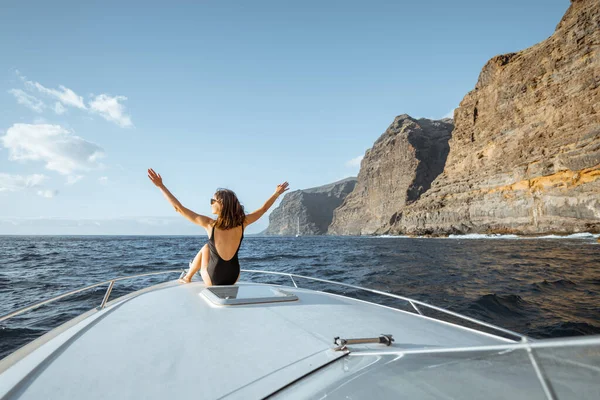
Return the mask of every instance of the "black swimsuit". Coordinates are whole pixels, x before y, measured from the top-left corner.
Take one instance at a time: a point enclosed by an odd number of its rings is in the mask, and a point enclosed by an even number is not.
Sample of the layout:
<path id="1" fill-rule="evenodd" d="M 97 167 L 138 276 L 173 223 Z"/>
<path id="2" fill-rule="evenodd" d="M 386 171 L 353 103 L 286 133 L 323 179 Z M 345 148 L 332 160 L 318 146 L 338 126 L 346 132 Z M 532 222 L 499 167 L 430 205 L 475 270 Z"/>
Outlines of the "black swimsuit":
<path id="1" fill-rule="evenodd" d="M 225 260 L 221 258 L 216 249 L 214 237 L 215 235 L 215 227 L 213 226 L 212 234 L 208 242 L 210 254 L 207 271 L 213 285 L 234 285 L 238 278 L 240 273 L 240 267 L 238 257 L 239 248 L 244 237 L 243 234 L 243 223 L 242 225 L 242 234 L 238 248 L 234 256 L 229 260 Z"/>

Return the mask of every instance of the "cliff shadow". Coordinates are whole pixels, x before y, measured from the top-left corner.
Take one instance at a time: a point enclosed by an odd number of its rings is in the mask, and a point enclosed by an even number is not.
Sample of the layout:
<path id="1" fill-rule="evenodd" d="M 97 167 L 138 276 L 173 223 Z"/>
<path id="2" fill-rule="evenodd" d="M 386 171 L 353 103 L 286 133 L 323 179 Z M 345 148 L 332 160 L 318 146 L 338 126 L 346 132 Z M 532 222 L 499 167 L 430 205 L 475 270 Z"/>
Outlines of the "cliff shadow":
<path id="1" fill-rule="evenodd" d="M 313 223 L 316 229 L 316 234 L 325 234 L 327 231 L 330 224 L 332 223 L 334 210 L 340 206 L 346 198 L 344 197 L 341 198 L 333 196 L 327 196 L 322 194 L 304 193 L 304 202 L 308 215 L 310 215 L 310 222 Z"/>
<path id="2" fill-rule="evenodd" d="M 418 122 L 422 129 L 412 132 L 408 135 L 408 141 L 416 151 L 415 156 L 419 162 L 416 170 L 414 179 L 407 191 L 406 203 L 409 204 L 419 199 L 422 194 L 429 190 L 433 181 L 443 172 L 449 152 L 449 141 L 452 135 L 452 131 L 454 127 L 453 123 L 442 121 L 429 121 L 421 119 Z"/>

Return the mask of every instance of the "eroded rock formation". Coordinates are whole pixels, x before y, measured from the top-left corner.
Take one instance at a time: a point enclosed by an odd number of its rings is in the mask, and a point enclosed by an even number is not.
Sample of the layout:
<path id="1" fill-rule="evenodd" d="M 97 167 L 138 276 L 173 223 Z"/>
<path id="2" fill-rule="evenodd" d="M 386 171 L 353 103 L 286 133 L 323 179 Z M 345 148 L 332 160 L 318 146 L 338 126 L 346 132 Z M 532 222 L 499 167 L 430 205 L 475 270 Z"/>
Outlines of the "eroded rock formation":
<path id="1" fill-rule="evenodd" d="M 298 231 L 302 235 L 318 235 L 325 234 L 333 218 L 333 210 L 337 208 L 354 188 L 356 183 L 356 178 L 352 177 L 330 184 L 314 188 L 294 191 L 285 195 L 280 204 L 269 216 L 269 227 L 262 233 L 268 235 L 296 235 Z"/>
<path id="2" fill-rule="evenodd" d="M 455 126 L 450 143 L 450 151 L 444 171 L 418 201 L 400 209 L 402 215 L 379 231 L 392 233 L 439 234 L 476 232 L 533 234 L 552 232 L 563 233 L 585 231 L 600 232 L 600 0 L 574 0 L 550 38 L 523 51 L 494 57 L 483 68 L 474 90 L 466 95 L 454 115 Z"/>
<path id="3" fill-rule="evenodd" d="M 394 222 L 399 215 L 398 211 L 406 205 L 415 201 L 428 190 L 432 182 L 443 170 L 449 150 L 448 143 L 453 128 L 452 119 L 437 121 L 426 119 L 416 120 L 405 114 L 397 117 L 385 132 L 380 136 L 371 149 L 367 150 L 362 161 L 358 181 L 354 190 L 334 213 L 334 219 L 328 231 L 329 234 L 352 235 L 371 234 Z"/>

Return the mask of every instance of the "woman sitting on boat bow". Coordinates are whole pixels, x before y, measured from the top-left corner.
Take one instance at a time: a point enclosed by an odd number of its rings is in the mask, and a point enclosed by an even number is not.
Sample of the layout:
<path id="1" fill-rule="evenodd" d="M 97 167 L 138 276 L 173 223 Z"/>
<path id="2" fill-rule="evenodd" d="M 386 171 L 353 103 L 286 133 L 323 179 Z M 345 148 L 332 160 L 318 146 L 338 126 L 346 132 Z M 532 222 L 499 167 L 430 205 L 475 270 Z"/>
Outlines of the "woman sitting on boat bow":
<path id="1" fill-rule="evenodd" d="M 261 208 L 247 215 L 234 192 L 227 189 L 218 189 L 211 200 L 211 212 L 217 216 L 216 220 L 206 216 L 198 214 L 184 207 L 168 190 L 162 182 L 162 177 L 152 169 L 148 169 L 148 177 L 161 191 L 173 207 L 188 220 L 201 226 L 206 229 L 209 239 L 190 264 L 190 268 L 185 276 L 178 281 L 182 283 L 189 283 L 196 272 L 200 269 L 201 276 L 206 286 L 219 285 L 232 285 L 236 283 L 239 277 L 240 269 L 238 254 L 243 238 L 244 229 L 249 225 L 257 221 L 273 204 L 279 195 L 288 190 L 288 182 L 278 185 L 274 193 Z"/>

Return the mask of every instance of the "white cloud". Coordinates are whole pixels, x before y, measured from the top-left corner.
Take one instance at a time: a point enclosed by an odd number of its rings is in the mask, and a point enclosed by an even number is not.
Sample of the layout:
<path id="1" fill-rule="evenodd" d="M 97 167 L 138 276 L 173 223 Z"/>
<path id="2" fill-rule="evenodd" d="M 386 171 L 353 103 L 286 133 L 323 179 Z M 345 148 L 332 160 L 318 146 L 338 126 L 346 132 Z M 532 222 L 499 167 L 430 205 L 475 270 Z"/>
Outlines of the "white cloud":
<path id="1" fill-rule="evenodd" d="M 115 123 L 122 127 L 129 127 L 133 126 L 130 116 L 124 114 L 124 106 L 119 101 L 127 100 L 127 97 L 119 96 L 112 97 L 106 94 L 102 94 L 95 97 L 95 99 L 89 104 L 91 110 L 97 113 L 107 120 Z"/>
<path id="2" fill-rule="evenodd" d="M 54 106 L 46 107 L 43 101 L 39 100 L 34 96 L 20 89 L 13 89 L 8 91 L 14 95 L 19 103 L 28 107 L 37 112 L 41 112 L 46 108 L 52 109 L 56 114 L 60 115 L 64 114 L 67 110 L 66 106 L 74 107 L 83 110 L 87 111 L 92 114 L 97 114 L 101 116 L 105 119 L 122 127 L 133 127 L 131 117 L 125 113 L 125 108 L 122 102 L 128 99 L 124 96 L 111 96 L 107 94 L 101 94 L 96 96 L 86 105 L 82 96 L 80 96 L 72 90 L 62 85 L 57 89 L 50 89 L 37 82 L 29 80 L 17 70 L 14 71 L 23 83 L 28 91 L 36 91 L 46 96 L 56 99 Z"/>
<path id="3" fill-rule="evenodd" d="M 56 190 L 41 190 L 37 191 L 37 195 L 38 195 L 45 198 L 51 198 L 55 197 L 58 193 L 58 191 Z"/>
<path id="4" fill-rule="evenodd" d="M 53 108 L 56 114 L 60 115 L 66 112 L 67 111 L 66 109 L 60 102 L 56 102 L 54 108 Z"/>
<path id="5" fill-rule="evenodd" d="M 0 173 L 0 192 L 5 191 L 17 191 L 25 189 L 39 186 L 47 177 L 41 174 L 35 174 L 27 176 L 13 175 L 4 173 Z"/>
<path id="6" fill-rule="evenodd" d="M 67 185 L 71 185 L 77 182 L 83 178 L 83 175 L 70 175 L 67 177 L 67 181 L 66 183 Z"/>
<path id="7" fill-rule="evenodd" d="M 65 175 L 73 175 L 73 171 L 86 171 L 99 168 L 103 166 L 97 161 L 105 155 L 102 148 L 77 136 L 58 125 L 40 124 L 14 124 L 7 131 L 5 136 L 0 137 L 0 141 L 9 151 L 9 160 L 18 161 L 22 160 L 45 161 L 47 169 L 55 171 Z"/>
<path id="8" fill-rule="evenodd" d="M 70 89 L 65 87 L 61 85 L 59 87 L 60 90 L 53 89 L 49 89 L 37 82 L 29 81 L 25 81 L 26 86 L 30 88 L 36 88 L 39 92 L 55 98 L 59 100 L 63 104 L 67 105 L 81 109 L 87 109 L 84 103 L 83 98 Z"/>
<path id="9" fill-rule="evenodd" d="M 8 92 L 13 94 L 17 100 L 18 103 L 27 107 L 36 112 L 41 113 L 45 107 L 45 105 L 42 101 L 20 89 L 12 89 Z"/>
<path id="10" fill-rule="evenodd" d="M 360 155 L 348 161 L 347 161 L 345 165 L 348 167 L 353 167 L 360 166 L 362 160 L 364 156 L 365 155 Z"/>
<path id="11" fill-rule="evenodd" d="M 101 184 L 107 184 L 108 182 L 108 177 L 104 176 L 98 179 Z"/>

